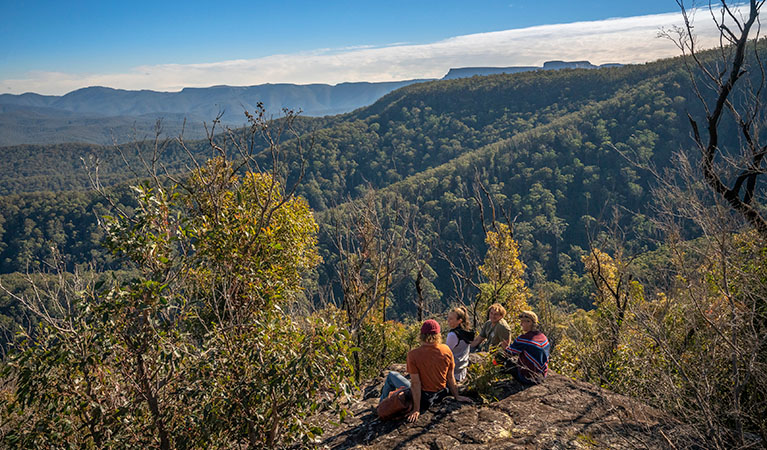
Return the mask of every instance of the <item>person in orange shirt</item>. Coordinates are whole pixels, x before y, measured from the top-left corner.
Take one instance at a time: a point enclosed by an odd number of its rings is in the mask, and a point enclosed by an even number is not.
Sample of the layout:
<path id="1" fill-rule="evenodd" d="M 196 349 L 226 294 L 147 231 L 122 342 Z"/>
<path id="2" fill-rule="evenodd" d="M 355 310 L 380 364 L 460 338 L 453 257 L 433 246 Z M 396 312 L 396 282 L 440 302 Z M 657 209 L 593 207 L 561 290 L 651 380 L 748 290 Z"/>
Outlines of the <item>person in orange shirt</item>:
<path id="1" fill-rule="evenodd" d="M 454 375 L 455 364 L 451 350 L 446 345 L 442 344 L 439 323 L 430 318 L 423 323 L 420 334 L 421 346 L 407 353 L 407 370 L 411 377 L 410 381 L 396 371 L 389 372 L 385 381 L 380 400 L 387 398 L 390 392 L 401 386 L 409 386 L 412 393 L 413 405 L 419 405 L 419 409 L 414 407 L 407 417 L 408 422 L 415 422 L 420 415 L 421 411 L 440 401 L 450 393 L 459 402 L 473 402 L 470 398 L 459 395 Z"/>

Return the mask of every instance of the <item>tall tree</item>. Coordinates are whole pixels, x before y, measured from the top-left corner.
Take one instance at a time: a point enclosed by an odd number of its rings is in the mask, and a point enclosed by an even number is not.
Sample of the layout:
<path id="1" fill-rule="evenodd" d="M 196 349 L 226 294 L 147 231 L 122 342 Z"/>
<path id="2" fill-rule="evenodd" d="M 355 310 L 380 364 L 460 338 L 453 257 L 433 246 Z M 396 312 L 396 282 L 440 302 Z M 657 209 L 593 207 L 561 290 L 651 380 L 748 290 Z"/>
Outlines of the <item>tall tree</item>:
<path id="1" fill-rule="evenodd" d="M 404 251 L 410 239 L 409 212 L 399 197 L 387 198 L 370 189 L 361 201 L 347 203 L 345 211 L 339 211 L 334 220 L 333 239 L 337 254 L 337 261 L 335 267 L 336 276 L 342 292 L 342 306 L 346 314 L 348 328 L 360 349 L 363 343 L 364 325 L 372 313 L 377 313 L 379 324 L 387 321 L 387 310 L 394 286 L 410 271 L 406 268 L 411 264 Z M 367 336 L 379 342 L 380 354 L 372 355 L 367 352 L 358 352 L 354 354 L 355 372 L 358 382 L 364 367 L 371 365 L 361 360 L 372 358 L 380 363 L 386 360 L 387 337 L 382 327 L 380 336 Z"/>
<path id="2" fill-rule="evenodd" d="M 720 0 L 716 8 L 710 4 L 709 9 L 713 20 L 720 33 L 719 48 L 713 61 L 701 57 L 696 41 L 691 15 L 682 0 L 677 0 L 684 19 L 684 27 L 676 29 L 674 35 L 667 33 L 675 42 L 685 57 L 695 93 L 705 111 L 705 117 L 701 120 L 688 115 L 695 143 L 701 153 L 701 164 L 705 181 L 728 202 L 732 209 L 742 216 L 763 236 L 767 236 L 767 221 L 753 199 L 759 194 L 757 186 L 763 186 L 764 164 L 767 146 L 761 134 L 765 113 L 763 99 L 763 90 L 765 86 L 765 67 L 760 55 L 760 48 L 765 46 L 759 42 L 759 16 L 765 0 L 750 0 L 746 5 Z M 730 148 L 721 140 L 723 124 L 727 114 L 739 131 L 740 139 Z"/>

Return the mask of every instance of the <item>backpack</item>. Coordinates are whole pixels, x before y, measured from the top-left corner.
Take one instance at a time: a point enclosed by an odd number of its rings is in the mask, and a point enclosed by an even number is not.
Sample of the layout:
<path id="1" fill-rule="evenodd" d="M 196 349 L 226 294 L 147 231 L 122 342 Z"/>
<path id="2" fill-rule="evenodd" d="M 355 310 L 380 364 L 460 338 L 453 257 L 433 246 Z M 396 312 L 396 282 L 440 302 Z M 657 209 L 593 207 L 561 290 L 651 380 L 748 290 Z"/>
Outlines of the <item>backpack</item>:
<path id="1" fill-rule="evenodd" d="M 410 388 L 402 386 L 389 393 L 388 397 L 380 402 L 377 407 L 377 411 L 378 417 L 382 420 L 390 420 L 395 419 L 411 411 L 413 403 L 412 394 Z"/>

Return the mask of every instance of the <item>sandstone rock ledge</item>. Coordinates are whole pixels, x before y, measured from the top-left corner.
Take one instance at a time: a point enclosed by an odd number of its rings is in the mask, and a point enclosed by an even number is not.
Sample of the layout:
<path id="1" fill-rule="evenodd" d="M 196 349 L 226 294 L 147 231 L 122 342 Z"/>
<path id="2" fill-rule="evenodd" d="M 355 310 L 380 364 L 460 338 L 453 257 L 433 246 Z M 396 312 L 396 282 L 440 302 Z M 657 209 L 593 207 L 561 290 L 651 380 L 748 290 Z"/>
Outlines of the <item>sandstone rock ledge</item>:
<path id="1" fill-rule="evenodd" d="M 704 448 L 705 444 L 698 443 L 691 439 L 686 428 L 660 411 L 635 400 L 583 382 L 576 381 L 553 373 L 544 384 L 526 387 L 512 380 L 503 381 L 497 386 L 502 393 L 496 402 L 484 405 L 460 404 L 449 397 L 440 405 L 421 415 L 417 423 L 409 424 L 404 421 L 382 422 L 378 420 L 374 410 L 380 390 L 381 379 L 365 388 L 366 397 L 351 404 L 352 414 L 338 426 L 325 425 L 326 429 L 318 448 L 335 449 L 365 448 L 372 449 L 512 449 L 523 448 L 570 449 L 613 448 L 617 449 L 656 448 Z"/>

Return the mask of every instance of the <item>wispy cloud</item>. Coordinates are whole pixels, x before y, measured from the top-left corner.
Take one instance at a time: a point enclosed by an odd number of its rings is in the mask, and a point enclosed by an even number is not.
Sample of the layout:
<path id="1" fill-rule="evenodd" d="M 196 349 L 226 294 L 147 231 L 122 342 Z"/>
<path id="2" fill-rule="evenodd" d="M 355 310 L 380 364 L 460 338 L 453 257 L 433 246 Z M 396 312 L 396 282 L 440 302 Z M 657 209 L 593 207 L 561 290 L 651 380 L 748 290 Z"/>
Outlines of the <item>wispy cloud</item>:
<path id="1" fill-rule="evenodd" d="M 418 78 L 440 78 L 452 67 L 538 65 L 549 60 L 588 60 L 595 64 L 611 63 L 640 63 L 678 55 L 679 51 L 671 41 L 657 37 L 659 29 L 682 24 L 679 13 L 665 14 L 541 26 L 459 36 L 428 44 L 396 44 L 380 47 L 363 46 L 339 49 L 323 49 L 299 53 L 274 55 L 255 59 L 225 61 L 200 64 L 168 64 L 136 67 L 126 73 L 108 74 L 88 74 L 49 72 L 30 72 L 22 79 L 0 79 L 0 92 L 18 93 L 31 92 L 59 95 L 82 87 L 99 85 L 125 89 L 149 89 L 161 91 L 177 91 L 184 87 L 204 87 L 214 85 L 253 85 L 267 83 L 323 83 L 334 84 L 347 81 L 389 81 Z M 700 48 L 716 45 L 717 32 L 709 18 L 702 15 L 695 28 Z"/>

